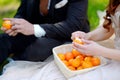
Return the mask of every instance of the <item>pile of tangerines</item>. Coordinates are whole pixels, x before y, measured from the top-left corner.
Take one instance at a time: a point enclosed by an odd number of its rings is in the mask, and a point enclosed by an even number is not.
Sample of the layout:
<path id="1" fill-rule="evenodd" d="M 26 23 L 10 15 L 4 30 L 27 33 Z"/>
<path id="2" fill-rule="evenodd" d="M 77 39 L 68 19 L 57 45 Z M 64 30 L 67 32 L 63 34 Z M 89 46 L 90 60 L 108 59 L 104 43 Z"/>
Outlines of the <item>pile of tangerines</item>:
<path id="1" fill-rule="evenodd" d="M 87 68 L 89 68 L 100 65 L 101 61 L 100 63 L 100 58 L 98 57 L 91 56 L 85 55 L 79 52 L 75 49 L 73 49 L 69 52 L 63 53 L 58 53 L 57 55 L 64 64 L 71 70 L 79 70 Z M 83 45 L 83 42 L 79 41 L 81 40 L 75 39 L 74 42 L 77 42 Z"/>

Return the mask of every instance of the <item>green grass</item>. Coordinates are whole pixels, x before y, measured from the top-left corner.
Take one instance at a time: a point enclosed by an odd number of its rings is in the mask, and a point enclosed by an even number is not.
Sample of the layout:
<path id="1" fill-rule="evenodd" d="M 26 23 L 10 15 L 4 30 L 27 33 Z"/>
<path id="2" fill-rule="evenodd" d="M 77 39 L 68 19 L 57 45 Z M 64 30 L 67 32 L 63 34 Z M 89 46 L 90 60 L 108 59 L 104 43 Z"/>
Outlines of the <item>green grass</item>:
<path id="1" fill-rule="evenodd" d="M 91 30 L 95 29 L 99 23 L 99 19 L 97 15 L 97 10 L 105 11 L 103 10 L 105 10 L 108 3 L 108 0 L 87 0 L 89 1 L 88 8 L 88 18 L 90 22 Z"/>
<path id="2" fill-rule="evenodd" d="M 0 4 L 2 4 L 0 6 L 10 5 L 11 3 L 14 4 L 19 3 L 17 2 L 21 0 L 0 0 Z"/>

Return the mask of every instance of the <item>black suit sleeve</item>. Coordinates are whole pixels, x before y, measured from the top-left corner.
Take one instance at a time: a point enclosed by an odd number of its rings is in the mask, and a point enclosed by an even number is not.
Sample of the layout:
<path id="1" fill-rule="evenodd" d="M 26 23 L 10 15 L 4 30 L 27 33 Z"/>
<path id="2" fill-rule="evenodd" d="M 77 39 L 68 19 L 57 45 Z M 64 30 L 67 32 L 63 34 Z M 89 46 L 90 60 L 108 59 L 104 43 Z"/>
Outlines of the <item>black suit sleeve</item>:
<path id="1" fill-rule="evenodd" d="M 26 19 L 26 12 L 27 0 L 21 0 L 21 3 L 17 11 L 17 12 L 14 17 L 17 18 L 22 18 Z"/>
<path id="2" fill-rule="evenodd" d="M 48 37 L 57 39 L 70 40 L 71 34 L 72 32 L 80 30 L 85 32 L 89 32 L 89 26 L 87 18 L 87 14 L 88 0 L 68 0 L 70 1 L 68 5 L 67 15 L 66 19 L 60 22 L 53 24 L 40 24 L 44 29 L 46 32 L 46 36 Z"/>

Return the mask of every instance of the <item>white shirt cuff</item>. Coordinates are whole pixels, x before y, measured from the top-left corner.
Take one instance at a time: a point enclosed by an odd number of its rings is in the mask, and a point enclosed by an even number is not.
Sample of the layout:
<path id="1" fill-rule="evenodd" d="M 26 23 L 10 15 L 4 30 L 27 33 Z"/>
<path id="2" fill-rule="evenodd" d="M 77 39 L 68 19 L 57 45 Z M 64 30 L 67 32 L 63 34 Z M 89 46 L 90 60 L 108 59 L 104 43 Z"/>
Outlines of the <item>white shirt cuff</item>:
<path id="1" fill-rule="evenodd" d="M 44 29 L 39 25 L 35 24 L 34 27 L 34 34 L 36 37 L 40 37 L 45 36 L 46 33 Z"/>

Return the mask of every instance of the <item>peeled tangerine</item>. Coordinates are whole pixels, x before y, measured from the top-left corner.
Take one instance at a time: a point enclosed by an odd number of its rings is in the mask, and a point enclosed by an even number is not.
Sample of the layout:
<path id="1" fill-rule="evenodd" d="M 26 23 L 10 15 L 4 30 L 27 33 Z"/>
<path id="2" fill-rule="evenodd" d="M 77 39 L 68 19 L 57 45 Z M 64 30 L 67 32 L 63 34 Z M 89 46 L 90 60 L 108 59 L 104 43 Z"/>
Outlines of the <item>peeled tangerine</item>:
<path id="1" fill-rule="evenodd" d="M 76 38 L 72 41 L 78 43 L 82 45 L 84 44 L 81 39 L 77 38 Z"/>
<path id="2" fill-rule="evenodd" d="M 10 29 L 12 26 L 11 21 L 7 20 L 6 20 L 4 22 L 3 20 L 2 27 L 3 27 L 7 29 Z"/>

